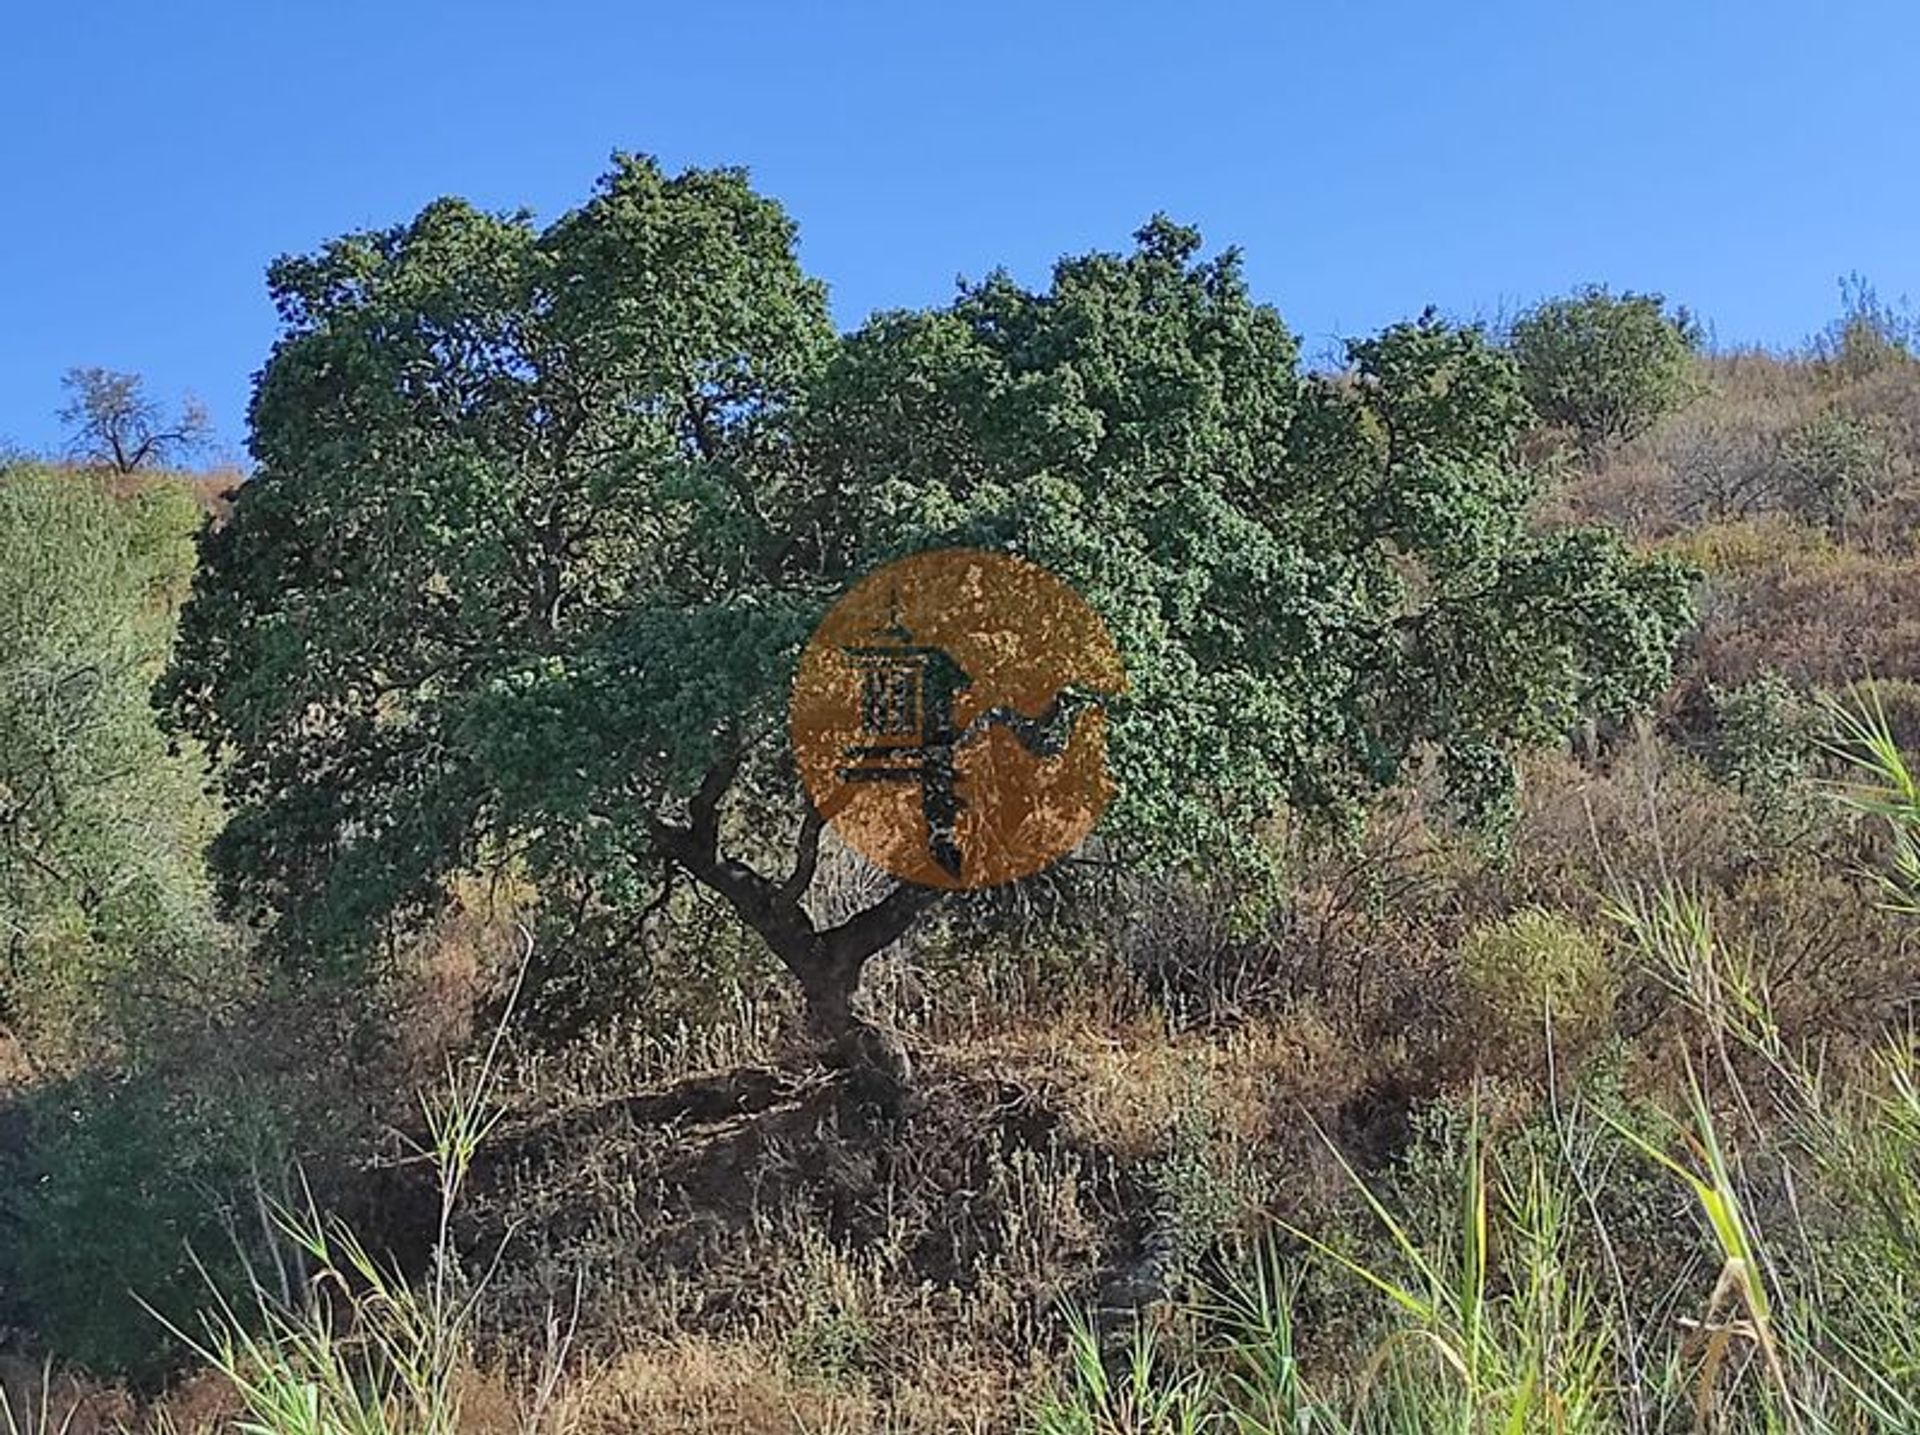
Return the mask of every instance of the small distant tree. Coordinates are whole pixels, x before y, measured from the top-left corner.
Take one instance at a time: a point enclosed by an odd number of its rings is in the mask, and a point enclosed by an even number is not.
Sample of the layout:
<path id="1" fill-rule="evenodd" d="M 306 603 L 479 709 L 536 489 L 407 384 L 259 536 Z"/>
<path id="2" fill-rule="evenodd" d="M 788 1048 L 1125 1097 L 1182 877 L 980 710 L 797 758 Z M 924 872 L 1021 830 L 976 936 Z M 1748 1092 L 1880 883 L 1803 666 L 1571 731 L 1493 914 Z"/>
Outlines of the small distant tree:
<path id="1" fill-rule="evenodd" d="M 1910 361 L 1920 340 L 1920 323 L 1903 297 L 1896 305 L 1883 301 L 1874 286 L 1857 271 L 1839 280 L 1843 313 L 1813 340 L 1814 356 L 1830 375 L 1841 382 L 1855 381 L 1895 364 Z"/>
<path id="2" fill-rule="evenodd" d="M 1511 328 L 1510 345 L 1527 399 L 1543 419 L 1571 430 L 1584 453 L 1593 458 L 1610 446 L 1634 438 L 1685 401 L 1692 388 L 1692 363 L 1701 339 L 1697 327 L 1684 310 L 1668 315 L 1661 295 L 1625 292 L 1616 296 L 1603 286 L 1590 286 L 1573 295 L 1543 302 L 1522 315 Z"/>
<path id="3" fill-rule="evenodd" d="M 71 397 L 58 416 L 69 429 L 69 452 L 84 461 L 122 475 L 173 462 L 204 450 L 211 439 L 211 423 L 205 408 L 194 398 L 188 397 L 172 417 L 148 392 L 141 376 L 92 366 L 71 368 L 61 382 Z"/>

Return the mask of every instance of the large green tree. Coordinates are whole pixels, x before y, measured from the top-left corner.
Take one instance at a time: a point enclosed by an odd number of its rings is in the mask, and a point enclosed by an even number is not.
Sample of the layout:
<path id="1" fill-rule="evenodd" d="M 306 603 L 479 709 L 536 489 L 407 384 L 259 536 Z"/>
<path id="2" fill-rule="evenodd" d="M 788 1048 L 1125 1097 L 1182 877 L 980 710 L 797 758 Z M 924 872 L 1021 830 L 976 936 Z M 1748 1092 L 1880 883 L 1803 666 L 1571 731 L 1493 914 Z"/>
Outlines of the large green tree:
<path id="1" fill-rule="evenodd" d="M 1066 259 L 1039 292 L 996 274 L 932 311 L 888 313 L 837 337 L 820 286 L 799 269 L 790 220 L 733 170 L 664 175 L 650 160 L 620 156 L 587 203 L 546 227 L 443 200 L 394 230 L 350 235 L 270 273 L 285 330 L 259 380 L 250 418 L 257 471 L 206 550 L 166 693 L 171 714 L 217 754 L 233 815 L 213 854 L 230 899 L 257 908 L 285 951 L 332 959 L 369 951 L 390 925 L 432 910 L 451 875 L 487 862 L 515 863 L 559 921 L 546 960 L 629 947 L 665 880 L 679 875 L 721 894 L 794 974 L 824 1035 L 858 1032 L 852 1001 L 863 962 L 907 931 L 940 894 L 904 884 L 834 926 L 816 922 L 805 899 L 820 846 L 784 744 L 784 702 L 800 643 L 837 593 L 887 558 L 959 543 L 1018 553 L 1073 583 L 1112 629 L 1130 678 L 1107 712 L 1114 795 L 1101 846 L 1114 861 L 1180 862 L 1220 848 L 1282 804 L 1319 816 L 1349 815 L 1431 753 L 1466 807 L 1485 817 L 1506 798 L 1515 746 L 1553 737 L 1587 711 L 1629 709 L 1661 688 L 1688 605 L 1686 576 L 1595 531 L 1540 532 L 1527 521 L 1531 486 L 1510 452 L 1529 415 L 1512 362 L 1475 332 L 1424 318 L 1352 346 L 1346 373 L 1308 377 L 1279 315 L 1250 297 L 1234 252 L 1203 260 L 1198 234 L 1157 218 L 1126 252 Z"/>

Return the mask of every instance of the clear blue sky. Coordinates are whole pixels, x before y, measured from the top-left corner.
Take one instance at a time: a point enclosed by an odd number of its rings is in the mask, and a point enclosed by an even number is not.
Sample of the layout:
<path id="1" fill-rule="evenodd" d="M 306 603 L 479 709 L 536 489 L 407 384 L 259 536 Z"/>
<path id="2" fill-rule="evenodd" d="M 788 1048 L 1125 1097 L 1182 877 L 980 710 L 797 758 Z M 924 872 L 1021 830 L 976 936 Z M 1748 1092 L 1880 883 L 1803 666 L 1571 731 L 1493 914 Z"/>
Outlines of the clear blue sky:
<path id="1" fill-rule="evenodd" d="M 1920 289 L 1920 13 L 1910 0 L 1870 3 L 1512 3 L 1026 4 L 622 3 L 100 3 L 9 0 L 0 116 L 0 437 L 39 448 L 57 443 L 58 375 L 78 363 L 140 371 L 167 397 L 198 391 L 237 451 L 249 383 L 275 332 L 261 277 L 267 261 L 348 229 L 396 222 L 442 193 L 549 217 L 581 199 L 613 148 L 651 151 L 670 165 L 741 163 L 799 219 L 805 264 L 831 285 L 836 315 L 850 325 L 876 307 L 931 304 L 998 263 L 1035 282 L 1061 252 L 1120 245 L 1157 208 L 1245 249 L 1252 281 L 1315 350 L 1433 303 L 1458 315 L 1491 312 L 1590 280 L 1663 291 L 1711 319 L 1721 342 L 1797 343 L 1837 311 L 1837 276 L 1859 269 L 1889 298 Z"/>

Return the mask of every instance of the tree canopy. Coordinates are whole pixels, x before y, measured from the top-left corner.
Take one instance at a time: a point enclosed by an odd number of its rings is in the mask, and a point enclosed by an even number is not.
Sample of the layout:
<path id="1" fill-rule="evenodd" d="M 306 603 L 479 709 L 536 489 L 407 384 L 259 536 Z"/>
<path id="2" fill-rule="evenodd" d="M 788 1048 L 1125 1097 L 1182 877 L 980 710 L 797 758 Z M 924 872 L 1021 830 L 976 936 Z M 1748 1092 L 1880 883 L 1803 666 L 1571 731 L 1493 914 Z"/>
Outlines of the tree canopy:
<path id="1" fill-rule="evenodd" d="M 270 271 L 284 330 L 258 382 L 250 419 L 256 471 L 206 550 L 164 697 L 173 722 L 208 742 L 232 809 L 212 856 L 229 901 L 270 918 L 276 945 L 315 960 L 368 952 L 389 925 L 430 911 L 453 873 L 495 861 L 523 869 L 567 935 L 550 953 L 628 946 L 669 873 L 724 895 L 800 980 L 823 1030 L 845 1030 L 861 963 L 910 927 L 937 894 L 905 885 L 836 926 L 818 924 L 804 900 L 819 844 L 783 741 L 786 692 L 805 635 L 842 590 L 886 559 L 956 544 L 1018 554 L 1069 581 L 1109 626 L 1130 679 L 1106 713 L 1114 796 L 1100 834 L 1113 861 L 1173 863 L 1223 848 L 1282 804 L 1321 818 L 1351 816 L 1430 753 L 1468 813 L 1494 820 L 1510 790 L 1512 753 L 1590 713 L 1627 711 L 1660 690 L 1689 607 L 1687 574 L 1595 530 L 1543 531 L 1528 516 L 1535 485 L 1513 450 L 1531 414 L 1513 361 L 1477 331 L 1427 316 L 1351 345 L 1343 373 L 1307 374 L 1280 315 L 1250 295 L 1235 251 L 1205 257 L 1195 231 L 1156 217 L 1125 251 L 1064 259 L 1041 290 L 995 273 L 936 309 L 881 314 L 843 336 L 795 256 L 793 223 L 734 170 L 664 173 L 650 160 L 622 155 L 585 204 L 546 226 L 444 200 L 392 230 L 349 235 Z"/>

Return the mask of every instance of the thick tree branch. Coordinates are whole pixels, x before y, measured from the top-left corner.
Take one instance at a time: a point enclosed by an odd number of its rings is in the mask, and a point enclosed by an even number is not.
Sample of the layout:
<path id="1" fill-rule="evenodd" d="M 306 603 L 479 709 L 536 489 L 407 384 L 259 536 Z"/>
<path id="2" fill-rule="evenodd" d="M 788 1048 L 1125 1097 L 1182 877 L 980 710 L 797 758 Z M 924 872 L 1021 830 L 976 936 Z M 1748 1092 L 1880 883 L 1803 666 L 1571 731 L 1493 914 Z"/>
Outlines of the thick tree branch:
<path id="1" fill-rule="evenodd" d="M 718 854 L 719 807 L 743 763 L 739 751 L 729 751 L 710 767 L 689 803 L 689 834 L 710 857 Z"/>
<path id="2" fill-rule="evenodd" d="M 710 842 L 703 841 L 694 828 L 656 821 L 649 825 L 657 847 L 694 879 L 716 892 L 731 904 L 742 918 L 771 941 L 771 931 L 789 925 L 784 919 L 790 914 L 805 922 L 796 905 L 780 901 L 780 888 L 745 862 L 722 856 Z M 805 930 L 811 936 L 810 923 Z"/>
<path id="3" fill-rule="evenodd" d="M 795 864 L 789 876 L 781 886 L 780 893 L 784 900 L 797 903 L 803 898 L 817 873 L 824 822 L 818 811 L 809 802 L 798 837 Z"/>
<path id="4" fill-rule="evenodd" d="M 659 851 L 695 881 L 719 894 L 800 981 L 816 1025 L 835 1035 L 859 1023 L 852 1013 L 851 998 L 865 961 L 905 935 L 915 921 L 944 895 L 940 890 L 902 883 L 872 906 L 830 929 L 818 929 L 800 902 L 817 872 L 824 819 L 810 808 L 801 827 L 794 867 L 786 878 L 776 883 L 742 860 L 726 856 L 719 848 L 719 808 L 741 764 L 738 755 L 729 755 L 710 768 L 688 805 L 689 821 L 683 825 L 649 817 L 648 828 Z"/>
<path id="5" fill-rule="evenodd" d="M 877 903 L 839 924 L 820 932 L 820 940 L 835 960 L 864 961 L 903 936 L 920 916 L 938 903 L 945 894 L 942 890 L 902 882 Z"/>

